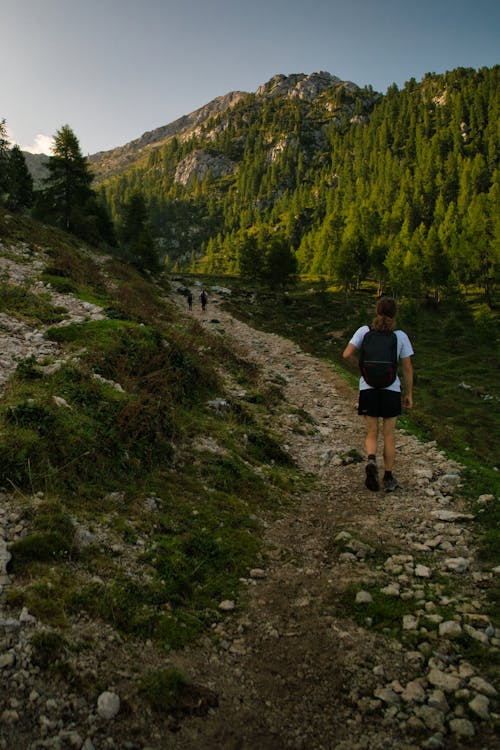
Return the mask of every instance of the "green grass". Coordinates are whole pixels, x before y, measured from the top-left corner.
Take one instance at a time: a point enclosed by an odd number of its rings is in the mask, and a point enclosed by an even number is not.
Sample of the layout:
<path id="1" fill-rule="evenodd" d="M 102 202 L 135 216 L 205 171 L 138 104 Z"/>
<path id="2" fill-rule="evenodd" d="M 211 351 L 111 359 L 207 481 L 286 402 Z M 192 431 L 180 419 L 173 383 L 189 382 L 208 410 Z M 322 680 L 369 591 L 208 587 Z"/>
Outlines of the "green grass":
<path id="1" fill-rule="evenodd" d="M 37 323 L 48 324 L 54 324 L 64 319 L 66 311 L 61 307 L 52 305 L 47 294 L 34 294 L 24 287 L 4 282 L 0 284 L 0 311 L 21 320 Z"/>
<path id="2" fill-rule="evenodd" d="M 487 311 L 472 298 L 469 302 L 458 300 L 444 301 L 438 311 L 423 304 L 401 303 L 398 322 L 409 334 L 415 349 L 415 407 L 409 422 L 431 439 L 436 439 L 442 447 L 491 468 L 499 461 L 497 447 L 500 441 L 500 418 L 495 407 L 500 397 L 497 386 L 499 359 L 498 341 L 500 330 L 500 318 L 497 313 Z M 250 305 L 248 295 L 241 292 L 237 283 L 235 292 L 225 304 L 239 316 L 262 329 L 277 332 L 294 340 L 306 351 L 329 360 L 348 374 L 353 384 L 355 372 L 342 361 L 342 352 L 356 327 L 371 321 L 376 300 L 373 290 L 367 287 L 348 300 L 341 292 L 323 291 L 319 285 L 305 284 L 285 296 L 271 292 L 257 294 L 255 303 Z"/>
<path id="3" fill-rule="evenodd" d="M 168 670 L 150 670 L 143 675 L 140 681 L 140 692 L 143 696 L 150 704 L 155 711 L 162 712 L 168 712 L 177 707 L 185 695 L 190 685 L 190 680 L 181 671 L 174 669 Z"/>
<path id="4" fill-rule="evenodd" d="M 242 595 L 240 580 L 258 560 L 262 529 L 257 517 L 276 513 L 305 482 L 262 418 L 281 408 L 282 394 L 278 384 L 262 388 L 257 368 L 238 358 L 219 336 L 208 333 L 195 321 L 180 324 L 158 288 L 112 257 L 93 265 L 92 258 L 56 236 L 45 278 L 56 288 L 82 296 L 94 294 L 106 302 L 109 318 L 49 328 L 46 336 L 61 345 L 66 362 L 50 374 L 32 358 L 22 361 L 8 382 L 0 409 L 0 483 L 24 496 L 28 532 L 13 545 L 11 566 L 16 582 L 7 592 L 10 607 L 26 606 L 39 620 L 61 631 L 81 612 L 106 622 L 129 637 L 153 639 L 165 649 L 183 646 L 222 617 L 219 602 Z M 247 398 L 233 399 L 228 413 L 218 414 L 207 408 L 207 401 L 224 394 L 219 369 L 225 368 L 246 392 Z M 74 541 L 79 524 L 95 536 L 83 549 Z M 38 644 L 38 652 L 50 654 L 52 640 Z M 35 507 L 28 498 L 42 491 L 44 500 Z M 204 439 L 219 447 L 213 452 L 197 442 Z M 148 497 L 155 496 L 154 505 L 146 513 L 144 508 Z M 113 281 L 103 286 L 103 267 Z"/>

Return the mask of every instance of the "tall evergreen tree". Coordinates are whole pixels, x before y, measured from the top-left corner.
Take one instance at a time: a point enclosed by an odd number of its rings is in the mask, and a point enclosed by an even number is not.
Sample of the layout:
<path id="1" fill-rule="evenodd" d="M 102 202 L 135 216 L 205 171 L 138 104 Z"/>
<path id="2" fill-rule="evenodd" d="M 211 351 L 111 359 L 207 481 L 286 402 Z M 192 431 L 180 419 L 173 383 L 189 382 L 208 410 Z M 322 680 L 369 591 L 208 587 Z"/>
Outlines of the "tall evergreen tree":
<path id="1" fill-rule="evenodd" d="M 93 178 L 87 161 L 82 155 L 77 137 L 68 125 L 64 125 L 55 135 L 53 149 L 53 154 L 49 159 L 47 166 L 50 174 L 46 179 L 39 204 L 39 212 L 52 223 L 68 231 L 72 231 L 82 227 L 86 204 L 94 195 L 91 186 Z"/>
<path id="2" fill-rule="evenodd" d="M 6 122 L 3 118 L 0 122 L 0 204 L 5 202 L 7 197 L 9 176 L 8 174 L 9 170 L 9 143 L 7 135 Z"/>
<path id="3" fill-rule="evenodd" d="M 124 257 L 141 271 L 147 270 L 153 272 L 158 271 L 160 266 L 159 257 L 150 229 L 148 219 L 148 209 L 143 194 L 136 190 L 125 203 L 122 208 L 122 218 L 119 230 L 119 239 Z"/>
<path id="4" fill-rule="evenodd" d="M 15 145 L 11 150 L 9 159 L 8 172 L 8 205 L 12 209 L 28 208 L 32 206 L 34 198 L 33 193 L 33 179 L 28 169 L 25 158 L 19 146 Z"/>

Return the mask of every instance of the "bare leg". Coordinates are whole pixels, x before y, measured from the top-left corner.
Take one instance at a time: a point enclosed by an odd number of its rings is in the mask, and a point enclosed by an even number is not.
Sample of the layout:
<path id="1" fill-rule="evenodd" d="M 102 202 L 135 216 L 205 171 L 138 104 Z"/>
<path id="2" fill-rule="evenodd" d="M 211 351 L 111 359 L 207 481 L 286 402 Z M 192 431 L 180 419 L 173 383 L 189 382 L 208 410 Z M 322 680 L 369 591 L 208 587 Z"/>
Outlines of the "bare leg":
<path id="1" fill-rule="evenodd" d="M 366 434 L 365 444 L 365 448 L 367 456 L 372 455 L 376 455 L 377 451 L 378 431 L 378 417 L 365 416 Z"/>
<path id="2" fill-rule="evenodd" d="M 396 417 L 392 417 L 383 419 L 384 457 L 384 463 L 386 471 L 392 472 L 395 456 L 395 439 Z"/>

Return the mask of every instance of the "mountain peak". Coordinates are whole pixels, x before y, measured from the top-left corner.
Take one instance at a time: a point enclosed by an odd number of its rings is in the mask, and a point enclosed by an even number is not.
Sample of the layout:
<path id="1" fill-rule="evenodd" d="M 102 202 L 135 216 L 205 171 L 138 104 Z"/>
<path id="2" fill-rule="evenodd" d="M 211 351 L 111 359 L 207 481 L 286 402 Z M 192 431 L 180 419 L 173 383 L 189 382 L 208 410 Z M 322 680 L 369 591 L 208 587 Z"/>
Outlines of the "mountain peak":
<path id="1" fill-rule="evenodd" d="M 297 98 L 310 101 L 326 90 L 335 87 L 343 86 L 352 90 L 357 90 L 358 88 L 354 83 L 341 81 L 341 79 L 325 71 L 320 71 L 307 75 L 302 73 L 286 75 L 280 74 L 274 76 L 266 83 L 257 89 L 256 96 L 265 97 L 285 96 L 289 98 Z"/>

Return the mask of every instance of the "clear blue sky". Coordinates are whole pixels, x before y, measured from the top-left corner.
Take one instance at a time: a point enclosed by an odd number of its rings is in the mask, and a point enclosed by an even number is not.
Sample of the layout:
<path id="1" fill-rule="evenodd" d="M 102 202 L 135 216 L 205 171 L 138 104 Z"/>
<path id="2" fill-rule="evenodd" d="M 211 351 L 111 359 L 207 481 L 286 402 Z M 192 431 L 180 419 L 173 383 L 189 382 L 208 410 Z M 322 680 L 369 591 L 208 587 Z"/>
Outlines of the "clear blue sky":
<path id="1" fill-rule="evenodd" d="M 25 148 L 53 135 L 64 124 L 71 125 L 85 154 L 120 146 L 145 132 L 168 123 L 231 90 L 253 91 L 276 73 L 309 73 L 324 70 L 362 86 L 369 84 L 383 93 L 393 81 L 401 86 L 412 76 L 419 81 L 426 72 L 441 73 L 459 66 L 478 68 L 500 63 L 500 2 L 496 0 L 246 0 L 43 0 L 0 0 L 0 119 L 5 118 L 13 140 Z"/>

